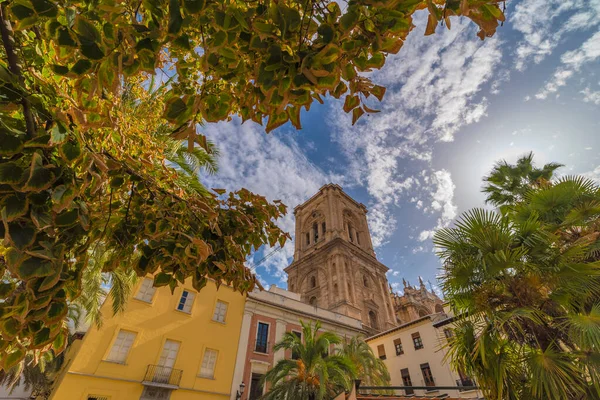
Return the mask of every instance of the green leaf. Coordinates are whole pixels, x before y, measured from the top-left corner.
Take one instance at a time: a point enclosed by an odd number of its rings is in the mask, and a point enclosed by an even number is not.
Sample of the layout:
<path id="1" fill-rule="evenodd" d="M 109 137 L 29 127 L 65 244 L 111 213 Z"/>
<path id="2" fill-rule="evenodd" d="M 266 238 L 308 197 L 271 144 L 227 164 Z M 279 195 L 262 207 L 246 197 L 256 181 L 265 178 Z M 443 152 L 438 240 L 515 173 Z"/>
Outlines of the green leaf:
<path id="1" fill-rule="evenodd" d="M 206 0 L 184 0 L 184 7 L 186 11 L 192 14 L 195 14 L 200 12 L 204 9 L 206 2 Z"/>
<path id="2" fill-rule="evenodd" d="M 156 287 L 162 287 L 167 285 L 173 280 L 172 276 L 166 273 L 162 272 L 160 272 L 154 276 L 154 281 L 153 286 Z"/>
<path id="3" fill-rule="evenodd" d="M 349 11 L 340 18 L 340 25 L 344 31 L 347 31 L 351 29 L 356 23 L 358 21 L 359 15 L 354 9 L 350 9 Z"/>
<path id="4" fill-rule="evenodd" d="M 380 52 L 378 52 L 373 54 L 371 58 L 367 61 L 367 67 L 372 68 L 376 68 L 378 69 L 382 67 L 385 63 L 385 59 L 384 55 Z"/>
<path id="5" fill-rule="evenodd" d="M 347 113 L 349 112 L 360 104 L 360 98 L 356 95 L 350 95 L 350 94 L 346 96 L 343 108 L 343 110 Z"/>
<path id="6" fill-rule="evenodd" d="M 24 348 L 17 344 L 18 347 L 12 347 L 2 358 L 2 366 L 5 371 L 7 371 L 11 369 L 15 366 L 24 358 L 26 353 Z"/>
<path id="7" fill-rule="evenodd" d="M 34 334 L 32 344 L 34 349 L 35 348 L 40 348 L 52 342 L 54 338 L 50 336 L 50 329 L 46 327 Z"/>
<path id="8" fill-rule="evenodd" d="M 24 147 L 27 148 L 49 148 L 50 146 L 50 140 L 51 136 L 48 134 L 41 134 L 25 142 Z"/>
<path id="9" fill-rule="evenodd" d="M 74 225 L 78 222 L 79 212 L 77 208 L 65 211 L 64 211 L 57 215 L 54 220 L 56 225 L 59 227 L 69 227 Z"/>
<path id="10" fill-rule="evenodd" d="M 16 222 L 12 222 L 8 224 L 8 236 L 17 249 L 23 249 L 31 245 L 34 241 L 36 236 L 35 229 L 28 225 L 23 225 Z"/>
<path id="11" fill-rule="evenodd" d="M 382 101 L 386 91 L 386 88 L 378 85 L 374 85 L 370 92 L 372 94 L 380 100 L 378 101 Z"/>
<path id="12" fill-rule="evenodd" d="M 16 184 L 20 182 L 24 170 L 14 162 L 8 162 L 0 164 L 0 184 Z"/>
<path id="13" fill-rule="evenodd" d="M 35 14 L 34 10 L 25 6 L 21 4 L 17 4 L 13 6 L 12 5 L 11 10 L 12 12 L 18 20 L 22 20 L 31 17 Z"/>
<path id="14" fill-rule="evenodd" d="M 317 32 L 320 34 L 324 43 L 329 43 L 333 40 L 335 33 L 333 27 L 328 24 L 321 24 L 318 28 Z"/>
<path id="15" fill-rule="evenodd" d="M 68 312 L 68 307 L 66 303 L 62 302 L 52 302 L 48 308 L 47 313 L 47 317 L 45 321 L 47 324 L 57 322 L 61 320 Z"/>
<path id="16" fill-rule="evenodd" d="M 79 59 L 71 68 L 71 72 L 72 72 L 78 75 L 81 75 L 88 71 L 92 66 L 92 62 L 86 59 Z"/>
<path id="17" fill-rule="evenodd" d="M 51 63 L 50 68 L 55 74 L 63 76 L 67 75 L 69 72 L 69 68 L 66 66 L 56 64 L 52 64 Z"/>
<path id="18" fill-rule="evenodd" d="M 67 28 L 61 26 L 57 31 L 57 41 L 60 46 L 73 47 L 77 47 L 78 45 Z"/>
<path id="19" fill-rule="evenodd" d="M 360 117 L 364 114 L 364 110 L 360 107 L 356 108 L 354 108 L 352 118 L 352 125 L 354 125 Z"/>
<path id="20" fill-rule="evenodd" d="M 21 151 L 23 147 L 23 141 L 17 136 L 11 133 L 7 133 L 0 130 L 0 144 L 1 142 L 0 151 L 0 156 L 11 156 Z"/>
<path id="21" fill-rule="evenodd" d="M 53 189 L 52 193 L 53 211 L 60 212 L 67 208 L 71 205 L 72 201 L 75 196 L 75 190 L 72 186 L 60 185 Z"/>
<path id="22" fill-rule="evenodd" d="M 36 151 L 32 156 L 32 160 L 31 165 L 29 171 L 29 176 L 27 181 L 23 189 L 27 191 L 38 192 L 45 190 L 50 187 L 55 180 L 55 177 L 53 173 L 42 165 L 42 158 Z"/>
<path id="23" fill-rule="evenodd" d="M 180 9 L 179 0 L 169 0 L 169 16 L 168 33 L 174 35 L 178 34 L 181 29 L 182 24 L 183 20 Z"/>
<path id="24" fill-rule="evenodd" d="M 52 275 L 55 272 L 50 261 L 35 257 L 30 257 L 22 262 L 17 268 L 17 273 L 19 276 L 19 278 L 25 281 L 34 278 L 41 278 Z"/>
<path id="25" fill-rule="evenodd" d="M 81 154 L 81 150 L 78 142 L 64 142 L 59 148 L 59 152 L 64 160 L 70 164 L 77 160 Z"/>
<path id="26" fill-rule="evenodd" d="M 56 5 L 52 2 L 48 0 L 30 0 L 33 6 L 38 15 L 46 17 L 56 17 L 57 13 L 57 9 Z"/>
<path id="27" fill-rule="evenodd" d="M 213 46 L 216 47 L 222 46 L 225 42 L 227 38 L 227 34 L 225 31 L 219 30 L 214 34 L 213 41 Z"/>
<path id="28" fill-rule="evenodd" d="M 98 60 L 102 59 L 105 55 L 97 43 L 91 42 L 81 43 L 80 50 L 81 48 L 81 54 L 86 57 L 92 60 Z"/>
<path id="29" fill-rule="evenodd" d="M 94 25 L 94 24 L 89 21 L 80 15 L 76 15 L 75 22 L 73 27 L 74 31 L 78 33 L 82 37 L 86 39 L 86 42 L 100 42 L 101 38 L 100 32 L 98 30 Z"/>
<path id="30" fill-rule="evenodd" d="M 177 97 L 178 98 L 173 98 L 168 101 L 166 106 L 165 115 L 164 113 L 165 118 L 171 122 L 177 122 L 180 116 L 187 112 L 187 105 L 182 99 Z"/>
<path id="31" fill-rule="evenodd" d="M 29 204 L 27 197 L 21 194 L 12 194 L 4 198 L 2 212 L 2 217 L 6 222 L 10 222 L 22 216 L 27 212 Z"/>

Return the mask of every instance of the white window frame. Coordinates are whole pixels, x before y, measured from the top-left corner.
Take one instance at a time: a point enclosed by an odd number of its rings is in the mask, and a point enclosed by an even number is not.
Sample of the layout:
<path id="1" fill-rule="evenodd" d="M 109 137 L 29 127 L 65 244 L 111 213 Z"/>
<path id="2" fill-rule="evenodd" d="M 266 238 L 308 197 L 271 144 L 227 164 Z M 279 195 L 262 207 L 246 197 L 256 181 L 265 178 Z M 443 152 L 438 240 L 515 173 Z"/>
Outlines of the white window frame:
<path id="1" fill-rule="evenodd" d="M 253 348 L 253 352 L 259 354 L 269 354 L 269 339 L 271 332 L 271 325 L 269 322 L 258 320 L 256 326 L 255 338 L 254 343 L 252 347 Z M 262 324 L 260 323 L 268 325 L 267 335 L 266 352 L 267 353 L 263 353 L 256 350 L 256 346 L 258 338 L 259 329 L 259 324 Z"/>
<path id="2" fill-rule="evenodd" d="M 228 308 L 229 304 L 226 302 L 221 300 L 217 300 L 215 304 L 212 320 L 216 322 L 222 323 L 226 323 L 227 317 Z M 224 306 L 224 310 L 223 312 L 223 308 Z"/>
<path id="3" fill-rule="evenodd" d="M 215 349 L 207 348 L 205 348 L 204 353 L 201 364 L 200 369 L 198 376 L 202 378 L 209 379 L 215 379 L 215 374 L 217 362 L 218 361 L 219 351 Z M 210 351 L 210 354 L 214 354 L 214 358 L 212 362 L 212 366 L 211 373 L 209 374 L 205 372 L 203 372 L 203 369 L 205 369 L 205 364 L 206 358 L 209 353 Z"/>
<path id="4" fill-rule="evenodd" d="M 130 352 L 133 347 L 135 340 L 137 336 L 137 332 L 121 329 L 120 329 L 112 343 L 109 351 L 106 357 L 105 361 L 122 364 L 126 364 Z M 120 340 L 121 334 L 130 334 L 131 341 L 128 347 L 126 347 L 126 351 L 123 358 L 117 357 L 117 356 L 122 353 L 122 350 L 127 342 L 128 337 L 124 337 Z M 116 351 L 115 357 L 111 357 L 114 351 Z"/>
<path id="5" fill-rule="evenodd" d="M 153 285 L 154 279 L 146 277 L 143 280 L 134 298 L 141 301 L 148 303 L 152 303 L 152 301 L 156 292 L 156 288 Z M 148 298 L 148 294 L 151 296 Z"/>
<path id="6" fill-rule="evenodd" d="M 176 307 L 176 310 L 187 314 L 191 314 L 196 295 L 196 293 L 192 291 L 185 289 L 182 292 L 179 300 Z M 184 298 L 184 293 L 188 293 L 185 297 L 184 304 L 182 309 L 179 308 L 183 298 Z"/>

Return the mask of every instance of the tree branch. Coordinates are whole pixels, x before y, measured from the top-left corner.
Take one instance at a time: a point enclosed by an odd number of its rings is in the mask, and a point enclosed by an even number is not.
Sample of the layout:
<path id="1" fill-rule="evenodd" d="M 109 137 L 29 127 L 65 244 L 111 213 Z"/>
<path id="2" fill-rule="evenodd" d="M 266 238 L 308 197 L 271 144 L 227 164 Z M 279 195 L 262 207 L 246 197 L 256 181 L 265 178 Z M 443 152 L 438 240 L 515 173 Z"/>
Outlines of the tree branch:
<path id="1" fill-rule="evenodd" d="M 22 75 L 18 57 L 15 51 L 15 42 L 13 29 L 7 15 L 6 2 L 3 2 L 0 6 L 0 32 L 2 39 L 3 46 L 5 50 L 9 67 L 11 73 L 17 77 L 19 82 L 23 89 L 25 88 L 24 79 Z M 21 99 L 21 103 L 26 125 L 27 135 L 30 139 L 36 136 L 36 130 L 30 102 L 24 94 Z"/>

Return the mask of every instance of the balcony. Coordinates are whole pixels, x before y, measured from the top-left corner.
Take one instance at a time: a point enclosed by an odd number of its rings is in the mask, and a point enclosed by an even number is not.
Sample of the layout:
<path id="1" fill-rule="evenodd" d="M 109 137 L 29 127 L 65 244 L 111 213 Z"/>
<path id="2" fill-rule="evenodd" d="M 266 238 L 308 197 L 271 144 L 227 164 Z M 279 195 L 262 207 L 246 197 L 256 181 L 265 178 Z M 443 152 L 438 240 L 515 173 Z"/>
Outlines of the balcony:
<path id="1" fill-rule="evenodd" d="M 256 342 L 254 345 L 254 351 L 257 353 L 269 354 L 269 343 L 259 339 Z"/>
<path id="2" fill-rule="evenodd" d="M 475 389 L 475 384 L 473 380 L 467 377 L 456 380 L 457 387 L 462 387 L 458 390 L 460 391 L 473 390 L 474 387 Z"/>
<path id="3" fill-rule="evenodd" d="M 170 389 L 178 389 L 181 379 L 183 370 L 181 370 L 163 366 L 155 365 L 148 365 L 146 373 L 142 384 L 148 386 L 160 387 Z"/>

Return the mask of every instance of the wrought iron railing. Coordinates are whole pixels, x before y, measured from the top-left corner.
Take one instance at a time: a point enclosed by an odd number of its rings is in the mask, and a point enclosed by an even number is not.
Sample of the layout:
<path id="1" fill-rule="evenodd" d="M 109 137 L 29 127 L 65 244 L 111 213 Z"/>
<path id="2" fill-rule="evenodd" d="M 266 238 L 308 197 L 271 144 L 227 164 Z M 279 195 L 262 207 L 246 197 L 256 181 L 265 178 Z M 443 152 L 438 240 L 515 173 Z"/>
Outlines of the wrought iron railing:
<path id="1" fill-rule="evenodd" d="M 183 370 L 175 369 L 168 367 L 156 365 L 148 365 L 144 380 L 144 382 L 148 382 L 160 384 L 164 384 L 174 386 L 179 386 L 181 379 Z"/>
<path id="2" fill-rule="evenodd" d="M 421 393 L 425 393 L 433 391 L 447 392 L 451 391 L 455 391 L 478 390 L 477 386 L 458 385 L 460 386 L 361 386 L 357 387 L 357 394 L 373 396 L 390 396 L 399 393 L 407 395 L 415 394 L 415 391 L 420 391 Z"/>
<path id="3" fill-rule="evenodd" d="M 268 354 L 269 352 L 269 342 L 265 341 L 258 339 L 260 340 L 256 340 L 254 350 L 256 352 Z"/>

